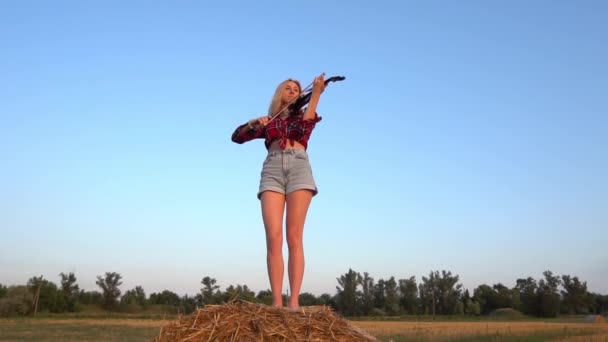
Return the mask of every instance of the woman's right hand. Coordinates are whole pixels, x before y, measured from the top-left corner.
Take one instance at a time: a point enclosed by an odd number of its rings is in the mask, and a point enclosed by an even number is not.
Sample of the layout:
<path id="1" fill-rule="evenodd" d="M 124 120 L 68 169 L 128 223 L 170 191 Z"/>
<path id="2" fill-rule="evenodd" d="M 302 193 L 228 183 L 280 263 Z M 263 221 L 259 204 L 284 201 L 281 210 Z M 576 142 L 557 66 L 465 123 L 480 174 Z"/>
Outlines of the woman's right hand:
<path id="1" fill-rule="evenodd" d="M 268 116 L 263 116 L 258 118 L 250 120 L 248 123 L 248 125 L 252 128 L 254 128 L 260 125 L 266 126 L 268 124 L 269 118 Z"/>

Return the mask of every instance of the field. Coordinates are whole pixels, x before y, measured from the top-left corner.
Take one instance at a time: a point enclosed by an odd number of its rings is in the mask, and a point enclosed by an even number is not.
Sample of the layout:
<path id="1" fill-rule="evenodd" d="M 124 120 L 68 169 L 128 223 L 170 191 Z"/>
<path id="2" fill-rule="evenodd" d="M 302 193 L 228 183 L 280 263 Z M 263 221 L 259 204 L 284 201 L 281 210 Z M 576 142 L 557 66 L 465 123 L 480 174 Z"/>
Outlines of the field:
<path id="1" fill-rule="evenodd" d="M 405 341 L 571 341 L 608 341 L 608 324 L 592 324 L 565 322 L 522 321 L 506 322 L 493 321 L 461 322 L 450 322 L 372 321 L 362 321 L 356 320 L 351 323 L 365 330 L 382 341 L 400 342 Z M 107 318 L 82 318 L 61 317 L 51 318 L 0 319 L 0 342 L 33 341 L 148 341 L 157 336 L 161 327 L 169 323 L 169 319 Z"/>
<path id="2" fill-rule="evenodd" d="M 483 322 L 384 322 L 357 321 L 352 323 L 384 341 L 486 341 L 608 341 L 608 325 L 574 323 L 534 322 L 521 321 L 511 322 L 499 322 L 495 321 Z"/>

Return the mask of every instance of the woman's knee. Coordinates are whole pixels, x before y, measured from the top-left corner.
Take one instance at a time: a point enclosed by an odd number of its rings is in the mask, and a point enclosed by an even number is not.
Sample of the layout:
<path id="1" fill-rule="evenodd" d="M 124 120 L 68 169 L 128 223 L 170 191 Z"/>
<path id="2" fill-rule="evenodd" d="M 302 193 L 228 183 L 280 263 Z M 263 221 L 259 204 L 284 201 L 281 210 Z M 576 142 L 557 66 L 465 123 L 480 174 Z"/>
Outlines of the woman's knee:
<path id="1" fill-rule="evenodd" d="M 268 251 L 278 251 L 280 252 L 282 248 L 283 238 L 282 234 L 279 232 L 274 232 L 272 233 L 267 233 L 267 239 L 266 237 Z"/>
<path id="2" fill-rule="evenodd" d="M 302 234 L 298 233 L 288 233 L 287 236 L 287 243 L 289 248 L 291 249 L 302 248 L 303 244 L 303 238 Z"/>

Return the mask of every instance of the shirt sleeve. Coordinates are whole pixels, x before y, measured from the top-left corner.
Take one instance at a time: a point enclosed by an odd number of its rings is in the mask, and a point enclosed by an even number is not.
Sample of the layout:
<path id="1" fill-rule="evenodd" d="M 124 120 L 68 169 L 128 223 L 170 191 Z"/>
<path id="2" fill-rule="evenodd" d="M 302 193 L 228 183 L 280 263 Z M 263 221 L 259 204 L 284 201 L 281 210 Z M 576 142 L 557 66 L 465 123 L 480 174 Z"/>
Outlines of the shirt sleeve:
<path id="1" fill-rule="evenodd" d="M 313 118 L 309 119 L 302 119 L 302 129 L 305 135 L 310 135 L 310 134 L 316 125 L 316 123 L 321 121 L 322 119 L 315 111 L 315 115 Z"/>
<path id="2" fill-rule="evenodd" d="M 242 144 L 248 141 L 258 138 L 262 138 L 264 135 L 265 126 L 259 125 L 251 130 L 248 126 L 248 122 L 237 127 L 233 133 L 231 139 L 234 143 Z"/>
<path id="3" fill-rule="evenodd" d="M 322 120 L 322 117 L 318 116 L 318 115 L 315 111 L 315 115 L 313 118 L 309 119 L 302 119 L 301 123 L 302 131 L 302 135 L 300 139 L 302 143 L 306 145 L 307 144 L 311 134 L 317 123 Z"/>

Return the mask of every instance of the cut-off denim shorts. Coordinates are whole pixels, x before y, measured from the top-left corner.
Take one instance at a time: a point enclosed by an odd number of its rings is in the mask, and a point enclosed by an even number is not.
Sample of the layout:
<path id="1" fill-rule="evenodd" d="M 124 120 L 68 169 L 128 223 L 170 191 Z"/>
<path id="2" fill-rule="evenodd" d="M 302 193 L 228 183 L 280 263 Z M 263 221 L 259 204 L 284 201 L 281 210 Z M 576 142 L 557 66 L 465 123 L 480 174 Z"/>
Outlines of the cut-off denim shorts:
<path id="1" fill-rule="evenodd" d="M 257 196 L 259 200 L 263 192 L 269 190 L 284 194 L 288 194 L 294 191 L 303 189 L 310 190 L 314 196 L 318 193 L 318 189 L 314 180 L 312 171 L 307 152 L 302 149 L 288 149 L 277 151 L 278 150 L 269 151 L 267 156 L 263 163 L 259 189 Z"/>

